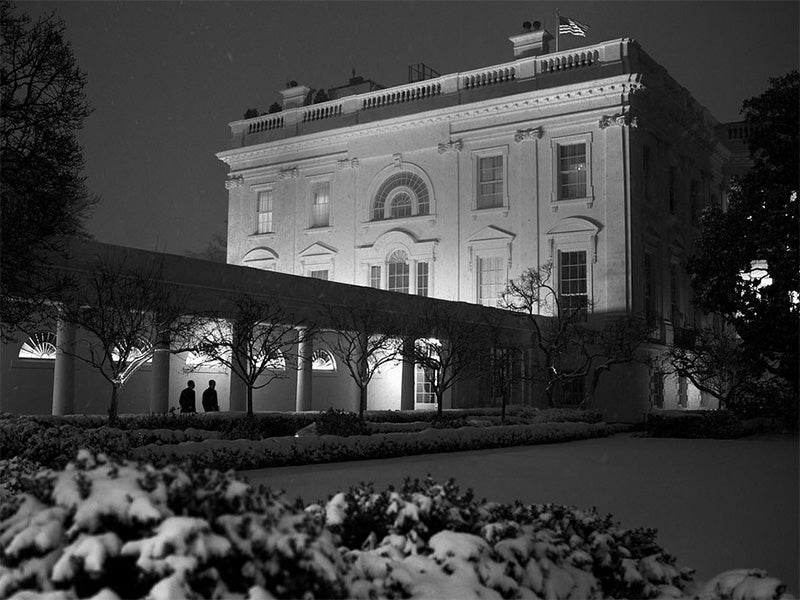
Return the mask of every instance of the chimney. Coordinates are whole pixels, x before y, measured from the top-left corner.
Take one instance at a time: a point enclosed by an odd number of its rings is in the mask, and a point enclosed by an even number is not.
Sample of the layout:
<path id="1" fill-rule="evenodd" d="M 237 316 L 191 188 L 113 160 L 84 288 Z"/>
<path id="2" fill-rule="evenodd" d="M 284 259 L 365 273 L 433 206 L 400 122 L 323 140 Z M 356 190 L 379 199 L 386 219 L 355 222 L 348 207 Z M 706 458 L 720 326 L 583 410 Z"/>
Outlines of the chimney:
<path id="1" fill-rule="evenodd" d="M 283 108 L 284 110 L 303 106 L 306 98 L 311 89 L 306 86 L 298 85 L 296 81 L 287 82 L 287 88 L 280 91 L 283 99 Z"/>
<path id="2" fill-rule="evenodd" d="M 551 34 L 545 30 L 541 28 L 541 23 L 538 21 L 531 23 L 527 21 L 523 24 L 524 33 L 511 36 L 509 38 L 513 46 L 514 58 L 521 58 L 531 56 L 536 56 L 546 54 L 550 51 L 549 44 L 553 38 Z"/>

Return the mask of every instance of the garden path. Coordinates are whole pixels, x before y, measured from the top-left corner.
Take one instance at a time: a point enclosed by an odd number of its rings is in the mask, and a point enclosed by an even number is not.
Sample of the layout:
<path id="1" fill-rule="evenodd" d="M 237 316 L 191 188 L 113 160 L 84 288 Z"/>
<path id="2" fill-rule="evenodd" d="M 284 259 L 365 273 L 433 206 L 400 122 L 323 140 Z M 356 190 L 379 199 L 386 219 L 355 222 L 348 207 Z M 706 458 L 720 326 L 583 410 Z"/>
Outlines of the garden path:
<path id="1" fill-rule="evenodd" d="M 307 503 L 327 499 L 328 495 L 362 481 L 373 481 L 377 489 L 400 484 L 405 476 L 424 478 L 428 473 L 438 482 L 453 477 L 462 489 L 472 487 L 478 497 L 501 502 L 556 503 L 587 507 L 594 506 L 603 514 L 610 513 L 625 527 L 657 527 L 659 544 L 678 558 L 679 564 L 696 568 L 699 581 L 733 568 L 760 567 L 783 580 L 795 596 L 800 592 L 800 528 L 797 522 L 800 504 L 800 454 L 797 436 L 757 436 L 734 440 L 700 440 L 643 438 L 622 434 L 610 437 L 557 444 L 426 455 L 388 459 L 263 469 L 242 472 L 251 482 L 285 490 L 290 498 L 301 496 Z"/>

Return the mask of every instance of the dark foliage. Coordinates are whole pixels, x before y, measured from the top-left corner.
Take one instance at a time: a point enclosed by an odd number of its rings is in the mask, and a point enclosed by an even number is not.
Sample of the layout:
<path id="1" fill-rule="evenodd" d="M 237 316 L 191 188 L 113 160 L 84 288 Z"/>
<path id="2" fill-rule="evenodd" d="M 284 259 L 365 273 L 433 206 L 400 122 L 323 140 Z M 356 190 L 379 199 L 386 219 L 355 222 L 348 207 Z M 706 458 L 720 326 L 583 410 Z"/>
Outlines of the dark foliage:
<path id="1" fill-rule="evenodd" d="M 654 437 L 699 438 L 728 439 L 742 437 L 747 431 L 738 417 L 732 412 L 725 410 L 715 411 L 662 411 L 649 413 L 647 417 L 646 430 L 648 435 Z"/>
<path id="2" fill-rule="evenodd" d="M 368 435 L 369 429 L 365 421 L 359 418 L 358 414 L 346 411 L 329 408 L 327 411 L 319 413 L 315 420 L 317 433 L 320 435 L 335 435 L 339 436 Z"/>

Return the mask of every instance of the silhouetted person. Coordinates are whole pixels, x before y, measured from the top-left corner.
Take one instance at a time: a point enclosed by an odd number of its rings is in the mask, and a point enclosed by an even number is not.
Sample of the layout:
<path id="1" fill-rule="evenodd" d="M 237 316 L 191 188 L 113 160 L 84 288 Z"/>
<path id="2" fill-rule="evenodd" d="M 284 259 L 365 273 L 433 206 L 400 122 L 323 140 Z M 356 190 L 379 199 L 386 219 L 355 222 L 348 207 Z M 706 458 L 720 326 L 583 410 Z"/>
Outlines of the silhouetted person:
<path id="1" fill-rule="evenodd" d="M 179 402 L 181 409 L 181 413 L 196 413 L 196 409 L 195 390 L 194 392 L 195 385 L 193 381 L 189 380 L 187 383 L 187 388 L 181 391 Z"/>
<path id="2" fill-rule="evenodd" d="M 206 413 L 209 412 L 219 411 L 217 392 L 215 389 L 215 380 L 209 380 L 209 387 L 202 393 L 202 405 Z"/>

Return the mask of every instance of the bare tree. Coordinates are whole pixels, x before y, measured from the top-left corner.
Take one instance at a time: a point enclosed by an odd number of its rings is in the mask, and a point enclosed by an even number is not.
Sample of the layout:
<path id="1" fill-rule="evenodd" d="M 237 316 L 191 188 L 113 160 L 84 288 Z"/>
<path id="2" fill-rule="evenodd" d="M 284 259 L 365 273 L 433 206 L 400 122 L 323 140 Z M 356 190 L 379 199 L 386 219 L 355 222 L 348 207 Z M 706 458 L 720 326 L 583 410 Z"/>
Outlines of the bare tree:
<path id="1" fill-rule="evenodd" d="M 479 369 L 481 364 L 480 357 L 484 347 L 486 335 L 485 328 L 482 324 L 460 319 L 450 311 L 446 311 L 438 306 L 434 306 L 412 324 L 410 329 L 416 342 L 404 346 L 403 352 L 407 359 L 422 367 L 436 399 L 438 414 L 442 414 L 444 393 L 454 385 L 459 378 L 471 372 L 475 377 L 480 376 Z"/>
<path id="2" fill-rule="evenodd" d="M 95 368 L 111 384 L 112 392 L 108 412 L 111 422 L 118 417 L 118 391 L 142 365 L 151 360 L 157 348 L 166 341 L 174 344 L 174 350 L 179 351 L 187 342 L 194 326 L 193 317 L 185 314 L 185 299 L 176 287 L 162 281 L 162 262 L 154 260 L 151 264 L 128 267 L 125 260 L 107 256 L 101 259 L 97 267 L 85 275 L 77 275 L 69 289 L 62 294 L 62 301 L 59 306 L 59 318 L 80 328 L 84 334 L 75 348 L 59 348 L 64 352 Z"/>
<path id="3" fill-rule="evenodd" d="M 197 328 L 194 341 L 189 345 L 200 359 L 190 370 L 212 362 L 218 363 L 230 369 L 231 374 L 241 380 L 247 387 L 247 415 L 253 414 L 253 390 L 264 388 L 277 379 L 286 377 L 295 364 L 293 360 L 296 356 L 295 345 L 312 332 L 302 321 L 287 312 L 274 300 L 267 298 L 258 298 L 243 294 L 228 299 L 226 308 L 218 313 L 206 315 L 204 324 Z"/>
<path id="4" fill-rule="evenodd" d="M 357 305 L 346 307 L 326 305 L 324 310 L 330 327 L 335 333 L 329 346 L 332 352 L 345 364 L 351 377 L 359 389 L 359 418 L 363 420 L 367 404 L 368 385 L 382 365 L 396 360 L 400 355 L 402 344 L 402 332 L 401 321 L 397 315 L 382 310 L 376 303 L 365 301 Z"/>
<path id="5" fill-rule="evenodd" d="M 16 14 L 12 2 L 0 1 L 0 8 L 0 153 L 0 194 L 2 200 L 0 248 L 0 333 L 3 339 L 10 339 L 15 329 L 36 320 L 42 309 L 41 300 L 55 296 L 62 287 L 63 281 L 52 278 L 46 267 L 52 252 L 65 254 L 67 237 L 85 234 L 83 222 L 95 200 L 87 191 L 83 174 L 83 157 L 75 134 L 91 111 L 84 94 L 86 76 L 78 67 L 69 44 L 65 39 L 63 22 L 52 14 L 35 20 L 23 13 Z"/>
<path id="6" fill-rule="evenodd" d="M 585 382 L 587 377 L 591 376 L 588 388 L 584 387 L 581 403 L 582 407 L 595 390 L 602 375 L 615 365 L 627 363 L 635 359 L 638 348 L 647 338 L 648 329 L 644 321 L 627 316 L 588 318 L 589 306 L 584 297 L 560 296 L 553 280 L 554 269 L 551 261 L 535 269 L 529 268 L 518 278 L 510 282 L 500 302 L 501 307 L 523 313 L 527 316 L 531 332 L 531 345 L 540 352 L 544 363 L 537 369 L 539 377 L 543 380 L 549 407 L 555 407 L 554 394 L 557 387 L 564 388 L 574 382 Z"/>
<path id="7" fill-rule="evenodd" d="M 698 389 L 718 399 L 720 408 L 725 408 L 755 380 L 769 378 L 763 375 L 756 361 L 746 353 L 742 342 L 731 326 L 721 323 L 715 326 L 693 330 L 677 330 L 674 341 L 660 361 L 659 370 L 667 374 L 674 374 L 688 378 Z"/>
<path id="8" fill-rule="evenodd" d="M 486 343 L 480 355 L 480 372 L 488 380 L 492 397 L 501 396 L 501 420 L 505 421 L 507 404 L 509 404 L 514 386 L 531 379 L 530 374 L 526 372 L 523 362 L 525 349 L 522 345 L 504 339 L 501 335 L 500 319 L 495 311 L 485 314 L 487 329 Z"/>

